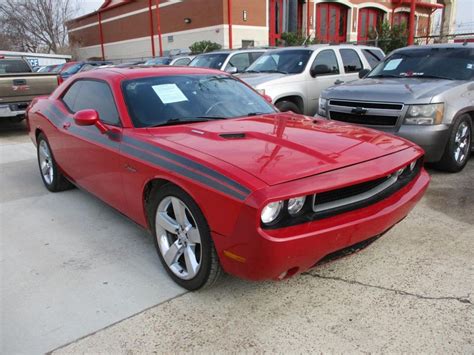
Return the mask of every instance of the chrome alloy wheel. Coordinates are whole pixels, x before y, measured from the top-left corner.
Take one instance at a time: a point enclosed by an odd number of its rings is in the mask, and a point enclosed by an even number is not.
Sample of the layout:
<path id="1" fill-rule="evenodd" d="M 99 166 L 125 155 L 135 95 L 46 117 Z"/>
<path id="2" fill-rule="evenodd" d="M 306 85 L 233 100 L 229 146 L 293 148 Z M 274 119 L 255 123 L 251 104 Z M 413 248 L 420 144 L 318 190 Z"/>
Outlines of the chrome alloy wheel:
<path id="1" fill-rule="evenodd" d="M 41 140 L 39 144 L 39 160 L 41 172 L 43 178 L 47 185 L 51 185 L 53 183 L 54 171 L 53 163 L 51 153 L 48 146 L 47 142 L 45 140 Z"/>
<path id="2" fill-rule="evenodd" d="M 171 271 L 179 278 L 185 280 L 189 280 L 195 277 L 201 266 L 202 255 L 201 240 L 200 234 L 195 219 L 190 210 L 183 201 L 176 197 L 172 196 L 167 196 L 161 200 L 158 206 L 155 218 L 155 222 L 156 236 L 160 252 L 165 262 Z"/>
<path id="3" fill-rule="evenodd" d="M 463 164 L 465 160 L 469 153 L 471 140 L 469 127 L 466 122 L 462 122 L 459 126 L 455 136 L 454 158 L 458 164 Z"/>

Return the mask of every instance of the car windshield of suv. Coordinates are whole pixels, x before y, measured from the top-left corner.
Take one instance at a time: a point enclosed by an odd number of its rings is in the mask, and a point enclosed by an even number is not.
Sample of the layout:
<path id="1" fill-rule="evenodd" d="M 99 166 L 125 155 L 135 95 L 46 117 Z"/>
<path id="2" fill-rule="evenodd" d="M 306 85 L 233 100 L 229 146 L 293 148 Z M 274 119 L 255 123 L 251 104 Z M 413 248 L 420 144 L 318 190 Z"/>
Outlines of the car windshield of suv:
<path id="1" fill-rule="evenodd" d="M 397 52 L 390 56 L 381 64 L 374 69 L 368 76 L 369 78 L 386 77 L 404 78 L 409 77 L 455 80 L 472 80 L 474 77 L 474 48 L 445 48 L 435 47 L 433 48 L 426 48 L 408 49 Z"/>
<path id="2" fill-rule="evenodd" d="M 153 65 L 169 65 L 171 61 L 171 58 L 167 57 L 157 57 L 159 58 L 154 58 L 146 61 L 144 65 L 148 65 L 146 66 Z"/>
<path id="3" fill-rule="evenodd" d="M 31 70 L 27 63 L 22 60 L 15 60 L 4 59 L 0 60 L 0 74 L 17 73 L 26 73 L 31 72 Z"/>
<path id="4" fill-rule="evenodd" d="M 200 55 L 193 59 L 189 65 L 189 66 L 196 67 L 202 67 L 214 69 L 221 69 L 223 64 L 228 56 L 230 54 L 228 53 L 216 53 L 212 54 L 208 54 Z"/>
<path id="5" fill-rule="evenodd" d="M 272 51 L 263 55 L 247 68 L 246 72 L 272 72 L 288 74 L 295 74 L 303 72 L 312 53 L 312 50 L 302 49 L 297 50 Z"/>
<path id="6" fill-rule="evenodd" d="M 135 127 L 152 127 L 179 124 L 190 122 L 199 122 L 211 120 L 253 116 L 261 114 L 276 113 L 274 107 L 261 96 L 241 82 L 227 75 L 180 75 L 176 76 L 169 76 L 149 77 L 124 81 L 122 85 L 123 92 L 130 116 Z"/>

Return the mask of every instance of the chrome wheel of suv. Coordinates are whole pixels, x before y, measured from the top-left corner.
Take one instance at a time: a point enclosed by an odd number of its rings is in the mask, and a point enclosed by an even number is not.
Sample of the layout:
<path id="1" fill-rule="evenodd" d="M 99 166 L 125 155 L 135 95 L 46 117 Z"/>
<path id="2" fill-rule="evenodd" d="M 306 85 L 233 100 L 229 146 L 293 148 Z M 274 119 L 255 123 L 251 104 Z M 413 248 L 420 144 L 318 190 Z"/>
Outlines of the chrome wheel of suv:
<path id="1" fill-rule="evenodd" d="M 464 163 L 469 154 L 471 147 L 471 134 L 469 126 L 466 122 L 462 122 L 458 127 L 457 131 L 455 135 L 455 141 L 454 158 L 460 165 Z"/>

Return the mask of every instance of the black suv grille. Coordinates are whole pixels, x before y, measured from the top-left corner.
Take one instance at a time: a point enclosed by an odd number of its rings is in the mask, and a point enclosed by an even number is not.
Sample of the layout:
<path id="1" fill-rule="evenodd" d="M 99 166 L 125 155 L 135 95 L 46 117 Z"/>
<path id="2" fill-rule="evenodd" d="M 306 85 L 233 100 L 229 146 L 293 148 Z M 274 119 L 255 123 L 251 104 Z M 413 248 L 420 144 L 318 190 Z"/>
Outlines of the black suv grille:
<path id="1" fill-rule="evenodd" d="M 330 111 L 330 119 L 344 122 L 351 123 L 366 125 L 394 126 L 395 126 L 398 118 L 397 116 L 373 115 L 361 115 L 355 114 Z"/>
<path id="2" fill-rule="evenodd" d="M 397 110 L 401 111 L 403 107 L 403 104 L 381 103 L 365 102 L 361 102 L 353 101 L 355 102 L 344 101 L 334 100 L 330 100 L 330 105 L 348 107 L 372 108 L 376 109 Z"/>

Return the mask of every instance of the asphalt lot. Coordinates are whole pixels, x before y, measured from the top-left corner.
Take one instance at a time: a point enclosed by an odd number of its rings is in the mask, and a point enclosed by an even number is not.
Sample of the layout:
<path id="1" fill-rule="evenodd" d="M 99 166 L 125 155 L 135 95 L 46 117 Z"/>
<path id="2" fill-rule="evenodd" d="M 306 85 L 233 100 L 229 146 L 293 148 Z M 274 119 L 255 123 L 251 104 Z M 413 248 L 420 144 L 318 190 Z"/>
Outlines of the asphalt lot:
<path id="1" fill-rule="evenodd" d="M 425 197 L 408 217 L 383 237 L 359 253 L 313 269 L 303 275 L 281 282 L 247 282 L 227 276 L 213 289 L 187 294 L 168 279 L 156 256 L 152 241 L 146 232 L 87 193 L 75 190 L 51 195 L 42 185 L 37 168 L 34 149 L 24 131 L 24 126 L 0 123 L 0 225 L 1 311 L 0 354 L 42 353 L 56 349 L 57 353 L 134 353 L 191 351 L 310 352 L 373 352 L 474 353 L 474 158 L 461 174 L 451 175 L 430 170 L 433 180 Z"/>

